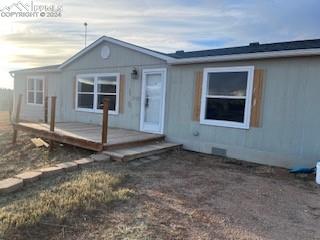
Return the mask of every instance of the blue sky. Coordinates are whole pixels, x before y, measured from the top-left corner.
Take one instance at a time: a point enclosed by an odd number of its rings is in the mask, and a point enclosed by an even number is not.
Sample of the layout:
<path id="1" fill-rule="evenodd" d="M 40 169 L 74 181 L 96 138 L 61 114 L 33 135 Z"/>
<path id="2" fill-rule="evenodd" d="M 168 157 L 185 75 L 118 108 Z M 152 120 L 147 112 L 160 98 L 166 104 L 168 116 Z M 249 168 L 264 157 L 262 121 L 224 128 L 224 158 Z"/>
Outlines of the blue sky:
<path id="1" fill-rule="evenodd" d="M 195 50 L 243 45 L 258 41 L 262 43 L 303 39 L 320 38 L 320 0 L 271 0 L 267 1 L 247 0 L 228 0 L 222 1 L 210 0 L 162 0 L 155 1 L 139 0 L 119 0 L 115 1 L 97 0 L 88 1 L 74 0 L 63 0 L 63 14 L 62 18 L 20 19 L 8 19 L 0 18 L 0 42 L 2 50 L 0 54 L 0 87 L 12 87 L 12 80 L 8 72 L 10 70 L 54 64 L 58 64 L 84 47 L 83 22 L 88 22 L 88 43 L 92 42 L 102 35 L 106 35 L 159 51 L 170 52 L 177 50 Z M 15 0 L 1 2 L 0 6 Z"/>

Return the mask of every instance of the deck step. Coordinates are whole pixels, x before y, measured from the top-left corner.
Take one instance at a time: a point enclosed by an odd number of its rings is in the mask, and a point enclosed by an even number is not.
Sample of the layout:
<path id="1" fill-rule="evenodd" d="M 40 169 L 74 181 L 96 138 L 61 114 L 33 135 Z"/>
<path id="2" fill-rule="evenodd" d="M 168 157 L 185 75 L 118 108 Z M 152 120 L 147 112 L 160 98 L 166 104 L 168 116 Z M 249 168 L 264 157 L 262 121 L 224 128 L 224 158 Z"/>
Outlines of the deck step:
<path id="1" fill-rule="evenodd" d="M 147 144 L 157 144 L 164 141 L 165 140 L 165 136 L 163 135 L 154 135 L 147 138 L 138 139 L 134 138 L 135 139 L 125 141 L 120 143 L 109 143 L 104 146 L 104 150 L 107 151 L 112 151 L 120 149 L 131 148 L 142 146 L 144 146 Z"/>
<path id="2" fill-rule="evenodd" d="M 105 151 L 103 153 L 110 156 L 112 160 L 119 161 L 128 161 L 148 156 L 161 153 L 172 150 L 179 149 L 183 146 L 180 144 L 171 143 L 165 142 L 160 142 L 158 143 L 151 143 L 140 146 L 129 147 L 125 148 L 111 150 Z"/>

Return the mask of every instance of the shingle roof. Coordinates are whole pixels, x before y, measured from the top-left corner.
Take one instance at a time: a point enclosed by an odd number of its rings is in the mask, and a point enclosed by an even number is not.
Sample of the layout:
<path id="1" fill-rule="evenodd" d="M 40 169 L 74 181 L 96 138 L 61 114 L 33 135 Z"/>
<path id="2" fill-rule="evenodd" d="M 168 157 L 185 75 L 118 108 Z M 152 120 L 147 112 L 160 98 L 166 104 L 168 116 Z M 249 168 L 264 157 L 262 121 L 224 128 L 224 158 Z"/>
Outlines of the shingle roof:
<path id="1" fill-rule="evenodd" d="M 270 52 L 290 50 L 314 49 L 319 48 L 320 50 L 320 39 L 312 39 L 314 40 L 309 40 L 295 41 L 287 42 L 271 43 L 265 44 L 253 43 L 249 45 L 245 46 L 225 48 L 196 51 L 185 52 L 183 51 L 178 51 L 175 53 L 171 53 L 167 55 L 177 59 L 190 58 L 216 56 L 232 55 L 237 54 L 244 54 L 255 53 Z"/>
<path id="2" fill-rule="evenodd" d="M 204 50 L 198 51 L 192 51 L 188 52 L 180 51 L 173 53 L 166 54 L 141 47 L 135 45 L 129 44 L 135 48 L 138 48 L 155 54 L 162 55 L 165 57 L 171 57 L 175 61 L 185 61 L 181 59 L 191 60 L 194 58 L 198 58 L 226 56 L 241 54 L 260 53 L 279 52 L 280 51 L 295 50 L 320 49 L 320 39 L 314 39 L 310 40 L 306 40 L 285 42 L 272 43 L 262 44 L 256 43 L 252 43 L 246 46 L 235 47 L 215 49 Z M 27 71 L 40 71 L 38 72 L 47 71 L 54 71 L 59 70 L 62 64 L 58 65 L 53 65 L 35 68 L 23 69 L 9 72 L 11 73 Z M 112 40 L 120 43 L 127 44 L 127 43 L 116 39 L 108 38 Z M 105 36 L 99 39 L 106 38 Z"/>

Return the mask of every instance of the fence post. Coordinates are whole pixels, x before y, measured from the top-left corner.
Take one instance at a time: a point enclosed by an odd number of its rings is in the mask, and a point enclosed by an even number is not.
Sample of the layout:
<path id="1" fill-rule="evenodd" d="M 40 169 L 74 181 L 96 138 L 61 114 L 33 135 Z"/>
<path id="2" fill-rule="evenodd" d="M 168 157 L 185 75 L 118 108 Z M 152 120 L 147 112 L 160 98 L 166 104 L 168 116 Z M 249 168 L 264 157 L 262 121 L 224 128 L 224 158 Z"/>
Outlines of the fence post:
<path id="1" fill-rule="evenodd" d="M 101 140 L 102 148 L 104 144 L 107 143 L 108 126 L 108 116 L 109 104 L 109 100 L 106 96 L 103 100 L 103 111 L 102 128 L 102 133 Z"/>
<path id="2" fill-rule="evenodd" d="M 52 96 L 51 99 L 51 114 L 50 127 L 50 131 L 53 132 L 54 132 L 55 126 L 55 121 L 56 105 L 56 96 Z"/>
<path id="3" fill-rule="evenodd" d="M 22 102 L 22 94 L 20 94 L 18 100 L 15 116 L 14 123 L 15 124 L 19 123 L 20 119 L 21 104 Z M 14 128 L 13 134 L 13 138 L 12 143 L 15 144 L 17 139 L 18 131 Z"/>
<path id="4" fill-rule="evenodd" d="M 48 96 L 45 97 L 44 108 L 44 122 L 47 123 L 48 123 Z"/>
<path id="5" fill-rule="evenodd" d="M 56 98 L 57 98 L 56 96 L 52 96 L 51 99 L 51 112 L 50 127 L 50 131 L 53 132 L 54 132 L 55 128 L 55 122 L 56 106 Z M 53 140 L 50 140 L 49 149 L 49 151 L 52 151 L 53 150 L 53 146 L 54 142 Z"/>

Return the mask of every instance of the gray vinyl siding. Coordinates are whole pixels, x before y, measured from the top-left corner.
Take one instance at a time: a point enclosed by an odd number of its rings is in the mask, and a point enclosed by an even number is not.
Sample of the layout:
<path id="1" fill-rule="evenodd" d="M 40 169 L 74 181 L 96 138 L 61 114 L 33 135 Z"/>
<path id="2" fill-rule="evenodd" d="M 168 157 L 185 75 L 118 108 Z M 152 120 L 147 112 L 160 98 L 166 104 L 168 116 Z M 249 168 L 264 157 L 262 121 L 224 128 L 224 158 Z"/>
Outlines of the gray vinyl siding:
<path id="1" fill-rule="evenodd" d="M 125 75 L 125 97 L 124 112 L 116 115 L 109 115 L 109 125 L 112 127 L 116 127 L 136 130 L 140 130 L 140 110 L 142 81 L 141 78 L 142 69 L 166 67 L 165 62 L 151 56 L 128 49 L 114 44 L 108 43 L 110 50 L 110 57 L 106 60 L 102 59 L 100 55 L 100 50 L 104 43 L 102 43 L 81 57 L 64 68 L 61 75 L 61 79 L 64 85 L 60 90 L 60 94 L 63 104 L 61 105 L 62 121 L 79 121 L 89 123 L 102 124 L 102 114 L 79 111 L 75 111 L 75 103 L 74 82 L 77 74 L 102 73 L 120 73 L 121 75 Z M 131 80 L 131 74 L 133 67 L 137 68 L 139 73 L 139 79 Z"/>
<path id="2" fill-rule="evenodd" d="M 74 83 L 76 75 L 90 73 L 119 73 L 125 76 L 125 97 L 124 112 L 116 115 L 110 115 L 109 120 L 109 126 L 114 127 L 119 127 L 128 129 L 139 130 L 140 124 L 141 82 L 141 77 L 142 69 L 167 67 L 164 61 L 145 54 L 134 51 L 111 43 L 107 43 L 110 49 L 110 57 L 106 60 L 102 59 L 100 53 L 101 48 L 106 43 L 101 43 L 90 51 L 69 64 L 60 73 L 20 73 L 15 76 L 15 95 L 17 96 L 21 93 L 26 93 L 27 85 L 27 76 L 45 76 L 48 81 L 48 96 L 57 96 L 57 121 L 62 122 L 71 122 L 69 121 L 102 124 L 102 114 L 79 111 L 75 110 L 75 87 Z M 27 105 L 24 96 L 21 114 L 24 120 L 43 121 L 44 111 L 44 106 L 39 106 Z M 133 67 L 137 68 L 139 73 L 139 79 L 131 80 L 131 72 Z"/>
<path id="3" fill-rule="evenodd" d="M 60 79 L 60 73 L 27 73 L 16 73 L 14 80 L 14 105 L 16 106 L 19 94 L 23 95 L 22 99 L 21 112 L 20 116 L 22 120 L 37 121 L 44 121 L 44 106 L 40 105 L 33 105 L 27 104 L 27 78 L 30 77 L 39 76 L 44 77 L 45 83 L 45 95 L 50 96 L 48 97 L 54 96 L 58 96 L 58 93 L 61 86 L 62 85 Z M 56 115 L 57 122 L 61 120 L 61 112 L 57 110 Z M 62 102 L 58 100 L 57 104 L 57 108 L 61 107 Z M 14 112 L 15 110 L 17 108 L 14 108 Z"/>
<path id="4" fill-rule="evenodd" d="M 308 58 L 294 58 L 253 61 L 174 66 L 170 68 L 167 86 L 167 99 L 165 133 L 168 139 L 182 143 L 188 149 L 201 152 L 212 153 L 213 147 L 226 150 L 227 156 L 260 163 L 289 167 L 296 166 L 315 166 L 316 161 L 320 159 L 320 109 L 318 105 L 320 101 L 319 91 L 320 87 L 320 57 L 310 57 Z M 248 130 L 204 125 L 192 121 L 194 86 L 195 72 L 200 71 L 205 67 L 247 66 L 252 65 L 259 69 L 265 69 L 262 108 L 262 126 L 258 128 L 252 128 Z M 193 132 L 198 132 L 200 136 L 194 136 Z"/>
<path id="5" fill-rule="evenodd" d="M 125 92 L 124 101 L 125 101 L 123 113 L 120 113 L 116 115 L 109 115 L 109 125 L 112 127 L 116 127 L 137 130 L 139 130 L 140 126 L 140 117 L 141 95 L 142 82 L 141 77 L 142 68 L 148 68 L 148 65 L 144 65 L 143 67 L 137 67 L 139 74 L 139 79 L 132 80 L 131 75 L 132 67 L 123 67 L 99 69 L 95 69 L 72 71 L 67 71 L 63 72 L 62 77 L 64 83 L 64 88 L 61 89 L 61 94 L 59 94 L 63 96 L 63 102 L 66 103 L 62 105 L 63 119 L 65 121 L 79 121 L 89 123 L 102 124 L 102 114 L 98 113 L 94 113 L 79 111 L 76 110 L 74 104 L 75 101 L 74 96 L 74 84 L 73 82 L 77 74 L 92 73 L 120 73 L 121 75 L 125 75 Z M 160 65 L 154 66 L 152 67 L 162 67 L 165 65 Z"/>
<path id="6" fill-rule="evenodd" d="M 150 66 L 157 65 L 166 63 L 164 61 L 154 57 L 117 45 L 110 43 L 101 43 L 68 65 L 62 70 L 66 71 L 70 71 L 74 70 L 76 71 L 83 70 L 102 69 L 104 70 L 115 67 L 127 67 L 147 65 Z M 106 44 L 110 49 L 110 57 L 107 59 L 101 59 L 101 48 Z"/>
<path id="7" fill-rule="evenodd" d="M 96 47 L 67 66 L 59 73 L 41 73 L 15 74 L 15 99 L 19 93 L 24 94 L 21 117 L 25 119 L 38 121 L 43 119 L 43 107 L 26 105 L 26 82 L 27 76 L 41 75 L 46 77 L 47 88 L 49 96 L 57 95 L 57 121 L 68 122 L 72 121 L 101 124 L 103 114 L 75 111 L 75 93 L 74 82 L 77 74 L 92 73 L 119 73 L 125 76 L 125 97 L 124 112 L 117 115 L 109 115 L 109 126 L 114 127 L 139 130 L 140 124 L 142 69 L 155 68 L 167 68 L 167 81 L 164 132 L 168 140 L 183 144 L 186 149 L 207 153 L 218 152 L 225 152 L 227 156 L 260 163 L 287 167 L 300 166 L 314 166 L 317 160 L 320 160 L 320 100 L 320 57 L 289 58 L 262 60 L 168 66 L 164 61 L 111 43 L 107 43 L 111 50 L 111 54 L 109 60 L 103 60 L 100 55 L 101 45 Z M 252 65 L 256 68 L 265 70 L 262 107 L 262 124 L 260 128 L 240 129 L 202 125 L 197 122 L 192 121 L 195 73 L 206 67 L 246 66 Z M 140 79 L 132 80 L 130 75 L 133 67 L 137 67 Z"/>

